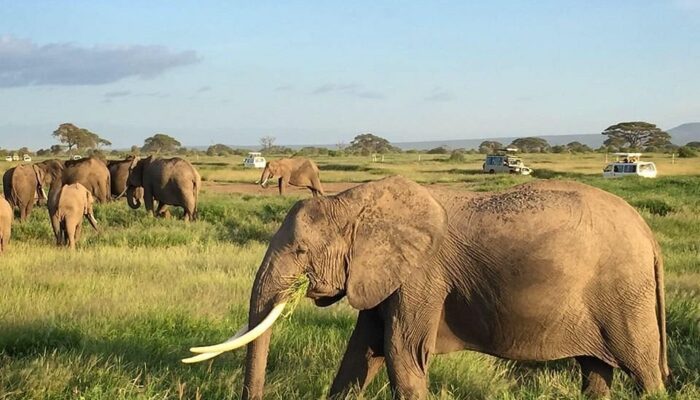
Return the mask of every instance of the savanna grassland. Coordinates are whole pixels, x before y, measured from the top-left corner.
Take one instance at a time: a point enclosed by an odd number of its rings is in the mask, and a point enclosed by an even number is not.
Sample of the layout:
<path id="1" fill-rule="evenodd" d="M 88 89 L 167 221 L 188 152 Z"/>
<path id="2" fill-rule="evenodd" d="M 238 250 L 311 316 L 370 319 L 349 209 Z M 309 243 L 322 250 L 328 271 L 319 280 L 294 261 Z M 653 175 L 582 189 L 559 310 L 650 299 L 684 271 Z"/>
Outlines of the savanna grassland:
<path id="1" fill-rule="evenodd" d="M 219 343 L 246 322 L 250 286 L 269 239 L 295 201 L 309 193 L 295 190 L 289 197 L 274 196 L 275 188 L 269 188 L 263 196 L 220 189 L 250 184 L 259 177 L 260 170 L 243 170 L 240 157 L 204 157 L 191 159 L 204 179 L 199 221 L 187 224 L 177 219 L 154 219 L 143 210 L 133 211 L 123 201 L 96 206 L 96 216 L 104 231 L 98 236 L 85 224 L 84 237 L 75 253 L 55 247 L 45 207 L 37 207 L 27 223 L 15 225 L 10 250 L 0 258 L 0 399 L 234 399 L 240 397 L 245 352 L 240 350 L 197 365 L 180 364 L 192 345 Z M 483 157 L 469 154 L 464 162 L 445 162 L 447 156 L 403 154 L 377 162 L 358 157 L 317 157 L 323 183 L 363 182 L 398 173 L 425 184 L 446 184 L 457 190 L 499 190 L 534 179 L 572 179 L 591 184 L 622 196 L 641 212 L 663 247 L 666 272 L 669 358 L 674 377 L 668 388 L 668 399 L 700 399 L 700 159 L 672 160 L 664 155 L 652 156 L 660 171 L 659 179 L 604 180 L 600 177 L 605 155 L 526 155 L 525 162 L 536 170 L 533 177 L 502 175 L 492 176 L 479 173 Z M 292 316 L 275 324 L 268 367 L 266 397 L 272 399 L 321 399 L 329 389 L 357 315 L 344 301 L 325 310 L 304 302 Z M 435 357 L 430 369 L 430 391 L 437 399 L 578 399 L 580 380 L 576 365 L 568 360 L 546 363 L 515 363 L 468 351 Z M 389 399 L 390 394 L 387 377 L 381 373 L 361 399 Z M 617 370 L 613 397 L 623 399 L 635 398 L 632 382 Z"/>

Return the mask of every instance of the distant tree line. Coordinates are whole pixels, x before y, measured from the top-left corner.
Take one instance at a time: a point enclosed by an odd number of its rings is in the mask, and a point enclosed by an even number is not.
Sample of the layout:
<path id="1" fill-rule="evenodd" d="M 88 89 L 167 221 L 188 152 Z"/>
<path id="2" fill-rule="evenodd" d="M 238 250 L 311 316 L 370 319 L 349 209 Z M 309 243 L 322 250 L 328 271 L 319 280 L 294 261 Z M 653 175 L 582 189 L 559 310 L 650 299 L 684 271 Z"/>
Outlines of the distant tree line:
<path id="1" fill-rule="evenodd" d="M 529 137 L 517 138 L 507 145 L 493 140 L 485 140 L 475 149 L 451 149 L 446 146 L 439 146 L 426 151 L 408 150 L 405 153 L 450 154 L 449 161 L 460 161 L 467 154 L 476 153 L 487 154 L 507 148 L 515 148 L 524 153 L 568 153 L 607 152 L 657 152 L 676 153 L 681 157 L 695 157 L 700 149 L 700 141 L 692 141 L 683 146 L 672 145 L 670 135 L 653 124 L 640 121 L 622 122 L 608 127 L 601 133 L 606 136 L 604 144 L 595 150 L 585 144 L 575 141 L 562 145 L 552 145 L 540 137 Z M 268 135 L 260 138 L 260 150 L 266 154 L 290 156 L 332 156 L 352 155 L 365 156 L 404 152 L 399 148 L 394 146 L 386 139 L 371 133 L 363 133 L 356 136 L 347 146 L 341 143 L 334 149 L 310 146 L 295 150 L 288 147 L 275 145 L 276 138 Z M 47 149 L 40 149 L 34 153 L 24 146 L 16 151 L 0 149 L 0 156 L 19 155 L 57 156 L 79 154 L 105 158 L 104 148 L 111 146 L 111 142 L 94 132 L 71 123 L 62 123 L 51 135 L 59 142 Z M 133 145 L 128 152 L 113 150 L 108 153 L 112 155 L 137 154 L 165 154 L 223 156 L 236 155 L 243 156 L 249 153 L 248 149 L 235 148 L 222 144 L 211 145 L 204 152 L 183 147 L 180 141 L 165 133 L 157 133 L 145 139 L 143 145 Z"/>

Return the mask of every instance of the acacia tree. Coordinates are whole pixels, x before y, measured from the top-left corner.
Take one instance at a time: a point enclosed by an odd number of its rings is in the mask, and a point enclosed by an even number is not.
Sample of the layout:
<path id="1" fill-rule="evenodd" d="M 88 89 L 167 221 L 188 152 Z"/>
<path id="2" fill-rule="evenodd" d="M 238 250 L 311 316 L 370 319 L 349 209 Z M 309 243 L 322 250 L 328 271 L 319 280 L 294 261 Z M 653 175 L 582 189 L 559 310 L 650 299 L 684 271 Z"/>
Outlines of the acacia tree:
<path id="1" fill-rule="evenodd" d="M 96 149 L 102 146 L 110 146 L 111 142 L 100 137 L 99 135 L 84 128 L 81 128 L 71 123 L 63 123 L 53 132 L 52 136 L 58 139 L 60 143 L 65 143 L 70 154 L 73 148 L 80 149 Z"/>
<path id="2" fill-rule="evenodd" d="M 601 133 L 609 137 L 604 141 L 604 145 L 616 147 L 628 147 L 638 149 L 649 146 L 660 147 L 670 144 L 671 135 L 659 128 L 654 124 L 641 121 L 635 121 L 633 122 L 622 122 L 608 127 Z"/>
<path id="3" fill-rule="evenodd" d="M 516 147 L 523 152 L 546 152 L 550 149 L 550 145 L 545 139 L 537 137 L 527 137 L 515 139 L 510 145 Z"/>
<path id="4" fill-rule="evenodd" d="M 483 141 L 479 146 L 478 151 L 483 154 L 487 154 L 495 152 L 495 150 L 504 148 L 503 144 L 497 141 L 492 141 L 486 140 L 488 141 Z"/>
<path id="5" fill-rule="evenodd" d="M 274 145 L 276 138 L 272 136 L 264 136 L 260 138 L 261 150 L 263 151 L 267 151 L 271 150 L 274 146 Z"/>
<path id="6" fill-rule="evenodd" d="M 358 152 L 363 155 L 368 155 L 374 153 L 379 153 L 400 152 L 400 149 L 391 145 L 387 139 L 368 133 L 358 135 L 351 141 L 350 145 L 346 150 L 354 153 Z"/>
<path id="7" fill-rule="evenodd" d="M 173 152 L 180 148 L 181 144 L 178 140 L 166 134 L 158 133 L 153 136 L 148 138 L 144 140 L 144 145 L 141 150 L 144 152 L 153 152 L 157 153 L 166 152 Z"/>

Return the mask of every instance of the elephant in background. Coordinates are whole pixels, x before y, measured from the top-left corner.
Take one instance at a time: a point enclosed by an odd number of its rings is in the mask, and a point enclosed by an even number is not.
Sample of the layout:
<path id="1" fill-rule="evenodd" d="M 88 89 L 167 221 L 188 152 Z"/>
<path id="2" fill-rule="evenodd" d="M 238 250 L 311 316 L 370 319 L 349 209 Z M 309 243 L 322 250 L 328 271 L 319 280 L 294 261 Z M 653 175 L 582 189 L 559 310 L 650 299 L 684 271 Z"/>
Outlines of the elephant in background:
<path id="1" fill-rule="evenodd" d="M 92 193 L 95 199 L 101 203 L 107 203 L 111 198 L 111 180 L 110 173 L 106 165 L 102 160 L 92 157 L 89 157 L 78 160 L 70 160 L 65 162 L 65 167 L 63 171 L 62 184 L 70 184 L 79 183 Z"/>
<path id="2" fill-rule="evenodd" d="M 278 186 L 280 195 L 285 194 L 286 185 L 290 185 L 300 187 L 306 187 L 311 191 L 313 196 L 325 195 L 320 180 L 318 167 L 312 160 L 299 157 L 297 158 L 288 158 L 270 161 L 266 165 L 258 182 L 264 188 L 266 188 L 268 180 L 276 176 L 279 177 L 278 182 Z"/>
<path id="3" fill-rule="evenodd" d="M 91 192 L 79 183 L 62 185 L 59 190 L 53 190 L 50 195 L 48 204 L 49 214 L 53 231 L 56 239 L 57 245 L 66 245 L 73 250 L 79 238 L 80 240 L 83 217 L 87 218 L 89 222 L 96 232 L 99 232 L 93 210 L 94 198 Z"/>
<path id="4" fill-rule="evenodd" d="M 0 255 L 6 250 L 10 240 L 11 234 L 11 230 L 13 218 L 13 210 L 8 201 L 7 201 L 2 197 L 0 197 Z"/>
<path id="5" fill-rule="evenodd" d="M 131 209 L 137 209 L 142 205 L 137 196 L 138 187 L 143 189 L 143 200 L 147 211 L 154 215 L 159 216 L 166 212 L 169 205 L 181 207 L 184 209 L 184 217 L 186 221 L 196 219 L 198 198 L 201 185 L 201 177 L 195 168 L 187 161 L 178 157 L 167 159 L 154 158 L 150 156 L 139 160 L 134 159 L 130 168 L 130 173 L 128 178 L 127 201 Z M 153 208 L 156 201 L 158 202 L 157 208 Z"/>
<path id="6" fill-rule="evenodd" d="M 110 160 L 107 165 L 111 179 L 111 194 L 113 198 L 118 199 L 125 195 L 128 187 L 127 183 L 130 171 L 130 168 L 134 162 L 139 160 L 136 156 L 131 155 L 123 160 Z M 137 200 L 142 201 L 143 197 L 143 187 L 136 188 L 135 196 Z"/>
<path id="7" fill-rule="evenodd" d="M 271 241 L 252 286 L 248 325 L 223 344 L 190 349 L 199 355 L 182 361 L 195 363 L 248 344 L 243 399 L 262 399 L 272 325 L 284 308 L 293 277 L 308 276 L 309 285 L 306 295 L 322 308 L 345 298 L 360 313 L 329 395 L 344 398 L 354 387 L 364 389 L 385 364 L 394 398 L 423 400 L 427 395 L 428 368 L 432 355 L 468 349 L 512 360 L 543 361 L 574 357 L 582 369 L 582 392 L 594 396 L 608 396 L 615 367 L 628 372 L 644 392 L 662 390 L 669 371 L 667 363 L 663 267 L 659 246 L 641 216 L 624 199 L 580 183 L 557 181 L 536 181 L 496 193 L 475 193 L 426 188 L 399 176 L 360 185 L 334 196 L 307 199 L 296 203 Z"/>
<path id="8" fill-rule="evenodd" d="M 7 170 L 3 176 L 3 188 L 5 199 L 14 207 L 18 207 L 20 214 L 20 221 L 25 222 L 30 215 L 37 200 L 46 200 L 46 194 L 44 188 L 50 185 L 54 178 L 60 175 L 60 172 L 63 168 L 63 164 L 57 160 L 48 160 L 31 165 L 23 164 Z"/>

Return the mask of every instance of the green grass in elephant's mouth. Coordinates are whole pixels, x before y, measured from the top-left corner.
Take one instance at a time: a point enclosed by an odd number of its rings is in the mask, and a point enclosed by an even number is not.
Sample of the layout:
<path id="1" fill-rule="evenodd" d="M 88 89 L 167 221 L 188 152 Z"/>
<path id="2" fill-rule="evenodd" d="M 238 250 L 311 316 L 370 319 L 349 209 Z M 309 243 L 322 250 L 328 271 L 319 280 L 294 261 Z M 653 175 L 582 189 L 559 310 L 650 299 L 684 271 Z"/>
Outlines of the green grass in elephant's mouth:
<path id="1" fill-rule="evenodd" d="M 291 284 L 282 294 L 282 296 L 287 302 L 286 310 L 282 317 L 290 318 L 300 301 L 305 297 L 309 287 L 310 281 L 309 277 L 305 274 L 300 274 L 289 278 Z"/>

